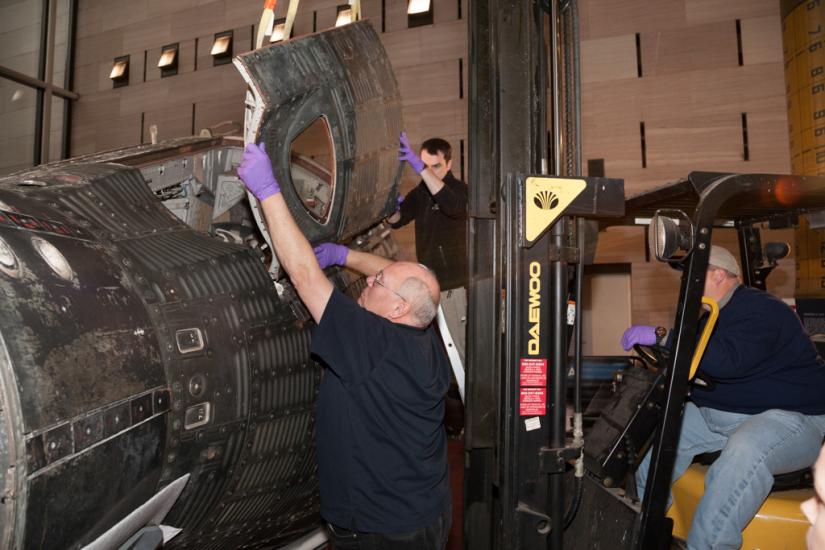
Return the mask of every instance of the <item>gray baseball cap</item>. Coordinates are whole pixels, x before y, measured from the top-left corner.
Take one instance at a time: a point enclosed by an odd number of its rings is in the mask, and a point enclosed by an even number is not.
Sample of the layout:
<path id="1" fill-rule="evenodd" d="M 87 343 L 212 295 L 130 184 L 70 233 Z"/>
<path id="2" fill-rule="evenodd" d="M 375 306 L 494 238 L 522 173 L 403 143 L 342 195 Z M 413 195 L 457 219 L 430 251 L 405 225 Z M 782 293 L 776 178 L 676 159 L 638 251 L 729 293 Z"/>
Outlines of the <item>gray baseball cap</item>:
<path id="1" fill-rule="evenodd" d="M 712 245 L 709 260 L 709 264 L 715 267 L 723 269 L 737 276 L 741 276 L 741 272 L 739 264 L 731 252 L 720 246 Z"/>

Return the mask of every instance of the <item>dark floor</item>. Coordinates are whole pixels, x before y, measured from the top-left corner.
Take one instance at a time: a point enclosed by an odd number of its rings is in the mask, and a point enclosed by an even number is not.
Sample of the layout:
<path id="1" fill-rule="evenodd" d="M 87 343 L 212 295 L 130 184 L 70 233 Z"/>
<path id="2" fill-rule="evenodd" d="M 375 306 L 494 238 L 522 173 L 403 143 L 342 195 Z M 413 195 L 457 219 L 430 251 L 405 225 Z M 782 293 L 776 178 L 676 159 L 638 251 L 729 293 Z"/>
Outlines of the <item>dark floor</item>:
<path id="1" fill-rule="evenodd" d="M 464 457 L 463 436 L 456 438 L 451 436 L 448 440 L 448 458 L 453 506 L 453 513 L 451 533 L 445 550 L 463 550 L 463 489 Z"/>

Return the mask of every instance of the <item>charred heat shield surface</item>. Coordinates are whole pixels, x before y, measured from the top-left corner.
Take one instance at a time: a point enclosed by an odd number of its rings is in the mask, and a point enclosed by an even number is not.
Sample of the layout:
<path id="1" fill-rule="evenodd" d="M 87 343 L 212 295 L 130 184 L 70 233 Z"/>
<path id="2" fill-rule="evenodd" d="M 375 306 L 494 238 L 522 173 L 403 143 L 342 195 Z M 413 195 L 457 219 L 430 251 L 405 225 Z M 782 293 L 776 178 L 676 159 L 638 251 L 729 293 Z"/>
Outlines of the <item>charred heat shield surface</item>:
<path id="1" fill-rule="evenodd" d="M 265 266 L 266 254 L 235 171 L 243 144 L 230 140 L 188 138 L 165 144 L 145 145 L 39 167 L 0 179 L 0 468 L 4 476 L 4 499 L 0 500 L 0 548 L 79 548 L 98 537 L 169 483 L 188 473 L 189 482 L 164 522 L 183 529 L 168 547 L 210 549 L 278 547 L 320 524 L 314 441 L 314 407 L 322 371 L 309 355 L 311 320 L 288 280 L 280 280 L 278 292 Z M 400 98 L 387 56 L 369 24 L 358 23 L 244 55 L 237 63 L 259 100 L 259 136 L 266 142 L 287 203 L 311 241 L 350 241 L 350 246 L 390 255 L 395 252 L 389 232 L 377 222 L 394 210 L 399 172 L 396 154 L 401 123 Z M 324 120 L 335 159 L 330 178 L 319 171 L 302 187 L 291 178 L 296 159 L 289 151 L 294 138 L 317 120 Z M 354 296 L 364 282 L 334 268 L 327 274 L 337 287 Z M 329 185 L 326 194 L 310 187 L 320 181 Z M 309 172 L 318 167 L 297 158 Z"/>
<path id="2" fill-rule="evenodd" d="M 361 22 L 281 43 L 240 55 L 234 61 L 255 96 L 255 114 L 250 122 L 257 142 L 263 141 L 271 156 L 275 175 L 299 226 L 313 243 L 329 240 L 350 240 L 396 209 L 397 184 L 400 174 L 397 157 L 398 137 L 402 129 L 401 100 L 394 74 L 383 46 L 369 22 Z M 330 191 L 331 215 L 321 224 L 301 205 L 291 171 L 290 146 L 298 135 L 319 119 L 325 120 L 334 154 L 334 183 Z"/>
<path id="3" fill-rule="evenodd" d="M 198 549 L 273 546 L 296 537 L 318 523 L 318 493 L 313 439 L 314 408 L 321 372 L 309 356 L 310 318 L 287 281 L 280 297 L 258 254 L 248 246 L 226 242 L 191 229 L 162 204 L 138 170 L 120 165 L 63 163 L 0 179 L 0 373 L 3 419 L 0 429 L 0 464 L 6 479 L 0 517 L 3 548 L 77 548 L 93 540 L 167 484 L 188 472 L 192 478 L 165 522 L 184 529 L 170 546 Z M 339 288 L 349 287 L 342 273 L 330 273 Z"/>

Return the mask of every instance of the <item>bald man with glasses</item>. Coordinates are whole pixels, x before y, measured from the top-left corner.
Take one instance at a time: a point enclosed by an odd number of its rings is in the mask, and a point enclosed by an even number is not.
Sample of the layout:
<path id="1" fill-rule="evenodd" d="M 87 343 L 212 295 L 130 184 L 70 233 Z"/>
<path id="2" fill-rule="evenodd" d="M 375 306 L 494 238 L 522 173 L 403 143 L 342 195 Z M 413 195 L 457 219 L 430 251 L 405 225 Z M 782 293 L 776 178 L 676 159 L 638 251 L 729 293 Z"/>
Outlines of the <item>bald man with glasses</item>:
<path id="1" fill-rule="evenodd" d="M 248 144 L 237 173 L 260 202 L 275 253 L 316 324 L 311 350 L 325 367 L 316 413 L 316 442 L 320 481 L 321 515 L 327 521 L 334 549 L 442 549 L 447 542 L 451 520 L 451 501 L 448 476 L 446 434 L 443 426 L 444 397 L 449 387 L 450 367 L 443 346 L 432 326 L 437 311 L 440 289 L 435 275 L 424 266 L 409 262 L 398 262 L 328 243 L 313 249 L 292 218 L 272 171 L 271 162 L 262 145 Z M 366 286 L 356 302 L 335 289 L 322 270 L 333 265 L 342 265 L 368 276 Z"/>

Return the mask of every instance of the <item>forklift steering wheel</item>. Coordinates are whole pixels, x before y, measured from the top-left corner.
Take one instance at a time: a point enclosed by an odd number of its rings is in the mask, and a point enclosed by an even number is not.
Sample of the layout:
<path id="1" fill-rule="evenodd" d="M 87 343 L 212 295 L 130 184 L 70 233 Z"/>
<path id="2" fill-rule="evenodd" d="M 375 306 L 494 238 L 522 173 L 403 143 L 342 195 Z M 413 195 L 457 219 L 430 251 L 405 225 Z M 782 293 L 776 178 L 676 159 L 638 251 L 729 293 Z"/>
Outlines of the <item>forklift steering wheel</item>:
<path id="1" fill-rule="evenodd" d="M 665 366 L 668 353 L 668 349 L 662 346 L 655 345 L 653 346 L 647 346 L 639 344 L 633 345 L 633 349 L 647 366 L 657 369 L 661 369 Z"/>

